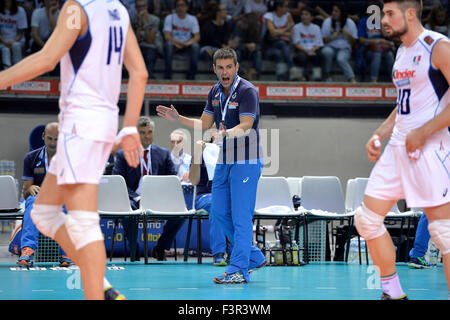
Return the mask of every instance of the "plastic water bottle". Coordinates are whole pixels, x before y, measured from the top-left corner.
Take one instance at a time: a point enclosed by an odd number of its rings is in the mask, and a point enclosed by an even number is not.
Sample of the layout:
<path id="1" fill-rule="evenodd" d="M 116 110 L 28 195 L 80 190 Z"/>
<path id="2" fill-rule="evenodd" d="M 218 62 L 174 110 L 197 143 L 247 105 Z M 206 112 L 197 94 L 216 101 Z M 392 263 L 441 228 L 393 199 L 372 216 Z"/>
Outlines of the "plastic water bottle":
<path id="1" fill-rule="evenodd" d="M 292 262 L 294 265 L 298 265 L 299 263 L 299 257 L 298 246 L 295 240 L 294 242 L 293 240 L 292 245 Z"/>
<path id="2" fill-rule="evenodd" d="M 359 255 L 358 242 L 357 238 L 352 238 L 350 242 L 350 246 L 348 259 L 348 263 L 353 264 L 359 263 Z"/>
<path id="3" fill-rule="evenodd" d="M 265 257 L 266 261 L 268 264 L 272 264 L 271 253 L 271 246 L 270 242 L 267 241 L 265 244 Z"/>
<path id="4" fill-rule="evenodd" d="M 280 241 L 281 240 L 276 240 L 276 243 L 274 249 L 274 255 L 275 265 L 283 265 L 283 256 L 282 247 Z"/>
<path id="5" fill-rule="evenodd" d="M 288 242 L 286 245 L 286 263 L 287 265 L 291 265 L 293 264 L 292 257 L 292 253 L 291 246 Z"/>
<path id="6" fill-rule="evenodd" d="M 439 251 L 435 245 L 435 244 L 432 240 L 430 246 L 429 261 L 430 265 L 435 266 L 436 266 L 438 261 L 438 257 Z"/>

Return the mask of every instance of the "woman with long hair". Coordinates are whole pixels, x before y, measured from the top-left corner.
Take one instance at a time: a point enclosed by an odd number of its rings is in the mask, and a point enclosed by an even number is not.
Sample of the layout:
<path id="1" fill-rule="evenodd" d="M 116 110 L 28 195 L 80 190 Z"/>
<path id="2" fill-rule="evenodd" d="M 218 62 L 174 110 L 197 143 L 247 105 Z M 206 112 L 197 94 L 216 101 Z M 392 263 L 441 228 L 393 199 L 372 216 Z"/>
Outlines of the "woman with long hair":
<path id="1" fill-rule="evenodd" d="M 17 0 L 5 0 L 0 2 L 0 48 L 2 55 L 2 64 L 4 69 L 8 68 L 22 59 L 22 54 L 25 44 L 24 30 L 28 28 L 27 18 L 25 10 L 17 5 Z"/>

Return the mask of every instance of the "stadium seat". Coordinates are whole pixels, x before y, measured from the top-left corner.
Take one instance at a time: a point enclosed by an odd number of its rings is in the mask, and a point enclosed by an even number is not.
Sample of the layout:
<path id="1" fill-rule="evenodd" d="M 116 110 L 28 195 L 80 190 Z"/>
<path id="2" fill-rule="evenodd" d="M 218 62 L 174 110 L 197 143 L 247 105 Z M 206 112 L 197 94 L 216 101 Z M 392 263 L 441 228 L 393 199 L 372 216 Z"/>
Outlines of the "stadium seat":
<path id="1" fill-rule="evenodd" d="M 195 209 L 187 210 L 180 179 L 176 176 L 165 176 L 147 175 L 143 177 L 141 198 L 140 203 L 140 208 L 144 215 L 144 241 L 145 263 L 148 263 L 147 249 L 148 245 L 147 230 L 147 219 L 167 219 L 192 218 L 197 217 L 198 219 L 202 218 L 197 213 Z M 189 243 L 190 235 L 187 236 L 185 249 L 189 247 Z M 199 256 L 201 256 L 201 249 L 200 246 L 197 250 Z M 198 231 L 198 237 L 201 237 L 201 232 Z"/>
<path id="2" fill-rule="evenodd" d="M 295 221 L 296 229 L 295 235 L 297 243 L 299 243 L 299 234 L 298 229 L 301 221 L 304 221 L 304 215 L 300 212 L 295 210 L 293 205 L 290 188 L 287 179 L 283 177 L 261 177 L 258 183 L 255 207 L 254 219 L 258 219 L 257 226 L 258 229 L 260 224 L 259 219 L 291 219 Z M 304 237 L 303 241 L 304 247 L 298 250 L 304 250 L 306 261 L 308 261 L 307 254 L 307 238 L 304 232 Z"/>
<path id="3" fill-rule="evenodd" d="M 114 219 L 114 224 L 111 249 L 110 254 L 110 259 L 112 262 L 116 229 L 118 219 L 130 217 L 136 217 L 142 219 L 142 210 L 132 210 L 129 199 L 126 183 L 123 177 L 119 175 L 103 175 L 100 181 L 98 191 L 98 211 L 101 218 L 107 218 Z M 126 261 L 126 242 L 124 238 L 124 258 Z"/>
<path id="4" fill-rule="evenodd" d="M 18 219 L 22 219 L 24 211 L 21 207 L 18 200 L 17 186 L 13 177 L 8 175 L 0 176 L 0 219 L 3 220 Z"/>
<path id="5" fill-rule="evenodd" d="M 339 220 L 348 222 L 348 230 L 346 244 L 348 249 L 353 228 L 353 222 L 354 212 L 346 212 L 341 184 L 339 178 L 335 176 L 303 176 L 301 185 L 302 191 L 301 207 L 299 209 L 305 216 L 305 233 L 308 238 L 308 223 L 312 221 L 324 220 L 326 221 Z M 348 256 L 347 254 L 344 261 L 347 261 Z"/>

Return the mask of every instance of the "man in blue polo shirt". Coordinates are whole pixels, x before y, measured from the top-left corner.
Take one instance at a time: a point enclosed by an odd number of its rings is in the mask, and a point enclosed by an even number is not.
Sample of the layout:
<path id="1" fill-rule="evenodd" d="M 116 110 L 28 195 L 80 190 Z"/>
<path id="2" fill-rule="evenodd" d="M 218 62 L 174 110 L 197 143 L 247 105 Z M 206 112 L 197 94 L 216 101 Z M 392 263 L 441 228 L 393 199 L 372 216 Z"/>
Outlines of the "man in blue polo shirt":
<path id="1" fill-rule="evenodd" d="M 223 275 L 214 278 L 214 282 L 222 284 L 235 283 L 249 283 L 249 272 L 255 269 L 263 267 L 266 262 L 264 256 L 260 250 L 252 245 L 253 231 L 253 217 L 257 186 L 262 170 L 262 152 L 258 127 L 260 110 L 258 91 L 251 83 L 237 75 L 239 67 L 235 51 L 230 48 L 223 48 L 216 51 L 213 57 L 213 69 L 219 80 L 217 84 L 210 90 L 204 111 L 200 119 L 188 118 L 180 115 L 174 107 L 157 106 L 157 114 L 169 120 L 176 121 L 192 129 L 204 130 L 209 129 L 214 123 L 217 129 L 215 140 L 221 147 L 217 164 L 215 169 L 212 188 L 212 203 L 211 214 L 220 225 L 224 233 L 231 242 L 233 247 L 230 259 L 230 264 Z"/>
<path id="2" fill-rule="evenodd" d="M 22 178 L 24 182 L 23 189 L 23 196 L 25 200 L 25 208 L 22 226 L 21 249 L 21 254 L 16 264 L 26 266 L 32 266 L 34 253 L 38 245 L 39 232 L 31 218 L 30 213 L 47 171 L 50 162 L 56 151 L 58 132 L 58 123 L 52 122 L 47 124 L 42 137 L 44 141 L 44 146 L 30 152 L 25 156 L 24 161 L 23 174 Z M 71 266 L 72 262 L 66 255 L 64 251 L 60 248 L 61 257 L 60 266 L 65 267 Z"/>

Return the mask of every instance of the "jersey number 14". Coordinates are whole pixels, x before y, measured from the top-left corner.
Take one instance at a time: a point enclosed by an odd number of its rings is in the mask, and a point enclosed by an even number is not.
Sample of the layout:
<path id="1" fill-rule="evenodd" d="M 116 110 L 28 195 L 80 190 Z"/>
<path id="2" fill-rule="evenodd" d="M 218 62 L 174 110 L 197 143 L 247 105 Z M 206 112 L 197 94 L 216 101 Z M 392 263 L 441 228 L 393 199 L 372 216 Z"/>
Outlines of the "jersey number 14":
<path id="1" fill-rule="evenodd" d="M 123 43 L 123 34 L 122 27 L 110 26 L 109 29 L 109 41 L 108 50 L 107 65 L 110 65 L 113 52 L 118 53 L 118 64 L 120 64 L 121 60 L 121 55 Z"/>
<path id="2" fill-rule="evenodd" d="M 410 113 L 410 101 L 411 89 L 399 89 L 398 93 L 397 104 L 398 108 L 397 113 L 399 114 L 406 115 Z"/>

